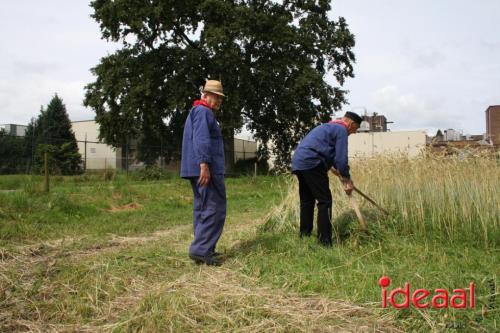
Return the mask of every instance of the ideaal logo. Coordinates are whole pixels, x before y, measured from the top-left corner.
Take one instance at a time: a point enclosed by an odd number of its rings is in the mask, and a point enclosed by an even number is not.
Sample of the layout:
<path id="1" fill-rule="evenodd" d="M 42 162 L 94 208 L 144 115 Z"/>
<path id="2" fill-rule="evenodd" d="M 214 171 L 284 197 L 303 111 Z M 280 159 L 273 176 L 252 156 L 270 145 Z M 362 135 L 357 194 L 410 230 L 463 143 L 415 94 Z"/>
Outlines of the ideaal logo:
<path id="1" fill-rule="evenodd" d="M 382 307 L 387 308 L 388 301 L 395 309 L 410 308 L 410 302 L 417 308 L 426 308 L 430 307 L 437 308 L 446 308 L 450 306 L 453 308 L 468 308 L 473 309 L 475 306 L 475 287 L 474 282 L 470 282 L 468 289 L 454 289 L 449 299 L 450 293 L 445 289 L 435 289 L 433 293 L 426 289 L 416 289 L 413 293 L 409 282 L 406 282 L 404 288 L 399 287 L 392 290 L 389 294 L 387 289 L 390 285 L 391 281 L 389 277 L 384 276 L 379 279 L 379 284 L 382 289 Z M 404 301 L 401 303 L 396 303 L 396 298 L 399 294 L 404 297 Z"/>

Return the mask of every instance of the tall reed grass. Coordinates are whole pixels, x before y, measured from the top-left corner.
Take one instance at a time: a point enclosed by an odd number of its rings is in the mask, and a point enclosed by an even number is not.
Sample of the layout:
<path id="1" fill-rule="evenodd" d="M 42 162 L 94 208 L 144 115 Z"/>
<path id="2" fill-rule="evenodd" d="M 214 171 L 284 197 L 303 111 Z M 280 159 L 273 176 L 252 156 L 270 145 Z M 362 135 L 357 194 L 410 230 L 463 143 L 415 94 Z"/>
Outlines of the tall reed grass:
<path id="1" fill-rule="evenodd" d="M 460 242 L 464 244 L 487 248 L 500 246 L 500 159 L 494 155 L 478 155 L 466 158 L 443 156 L 430 156 L 412 159 L 404 158 L 392 158 L 380 156 L 376 158 L 351 160 L 351 172 L 354 183 L 361 190 L 369 195 L 390 212 L 390 218 L 371 214 L 367 222 L 380 224 L 401 235 L 419 238 L 423 237 L 444 243 L 451 242 Z M 291 179 L 288 197 L 268 217 L 266 227 L 274 229 L 294 229 L 298 226 L 299 216 L 298 192 L 296 179 Z M 337 178 L 330 174 L 330 186 L 334 199 L 334 227 L 336 218 L 346 214 L 351 208 Z M 362 203 L 366 213 L 369 204 L 357 195 L 357 200 Z"/>

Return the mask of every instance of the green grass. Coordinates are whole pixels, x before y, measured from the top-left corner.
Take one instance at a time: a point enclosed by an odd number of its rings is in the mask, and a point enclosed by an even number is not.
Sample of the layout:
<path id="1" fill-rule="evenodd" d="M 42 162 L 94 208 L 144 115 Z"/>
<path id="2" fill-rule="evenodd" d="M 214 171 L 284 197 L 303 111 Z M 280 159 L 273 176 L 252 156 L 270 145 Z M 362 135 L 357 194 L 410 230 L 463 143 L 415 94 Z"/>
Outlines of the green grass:
<path id="1" fill-rule="evenodd" d="M 0 227 L 3 241 L 37 241 L 81 234 L 94 234 L 113 233 L 122 235 L 137 232 L 148 232 L 158 228 L 187 222 L 180 219 L 191 204 L 188 200 L 190 188 L 185 183 L 179 180 L 174 182 L 154 184 L 140 184 L 128 186 L 122 183 L 98 184 L 94 186 L 83 186 L 72 184 L 61 186 L 55 185 L 50 194 L 38 193 L 32 195 L 23 191 L 8 193 L 0 193 L 0 206 L 2 210 L 3 222 Z M 134 203 L 142 205 L 140 209 L 111 212 L 113 207 L 118 208 Z M 171 194 L 166 197 L 162 194 L 162 190 Z"/>
<path id="2" fill-rule="evenodd" d="M 378 279 L 383 276 L 389 276 L 392 281 L 390 290 L 410 281 L 413 290 L 420 288 L 431 290 L 438 288 L 444 288 L 451 291 L 456 288 L 468 288 L 470 280 L 476 282 L 477 305 L 475 310 L 424 310 L 422 314 L 413 309 L 409 311 L 400 311 L 392 309 L 382 309 L 378 311 L 381 315 L 389 313 L 395 314 L 405 328 L 424 332 L 431 328 L 423 316 L 431 319 L 432 327 L 441 328 L 457 323 L 471 328 L 498 329 L 499 310 L 495 309 L 483 316 L 483 312 L 487 307 L 491 293 L 489 280 L 497 281 L 500 271 L 500 251 L 496 249 L 485 250 L 459 244 L 442 246 L 437 242 L 427 242 L 407 236 L 399 236 L 393 233 L 393 225 L 385 225 L 372 231 L 372 235 L 367 237 L 354 230 L 346 240 L 330 249 L 318 245 L 314 237 L 299 240 L 298 233 L 269 231 L 262 231 L 256 239 L 245 244 L 242 249 L 243 272 L 277 288 L 283 288 L 305 294 L 314 293 L 380 308 L 381 304 L 381 290 L 378 284 Z M 357 223 L 354 216 L 352 222 Z"/>
<path id="3" fill-rule="evenodd" d="M 153 181 L 128 180 L 120 174 L 111 181 L 104 181 L 100 175 L 54 178 L 49 195 L 42 192 L 42 177 L 0 176 L 0 188 L 17 191 L 0 191 L 0 313 L 0 331 L 101 330 L 117 332 L 198 331 L 203 327 L 210 332 L 239 331 L 247 327 L 273 327 L 278 331 L 306 331 L 320 325 L 330 325 L 333 331 L 354 328 L 339 318 L 309 314 L 306 309 L 327 307 L 326 301 L 342 300 L 369 308 L 378 318 L 393 319 L 406 331 L 458 331 L 496 331 L 499 327 L 498 299 L 492 304 L 491 281 L 497 283 L 500 272 L 498 221 L 493 218 L 498 205 L 498 179 L 480 177 L 481 173 L 498 174 L 498 166 L 493 160 L 478 161 L 483 169 L 475 170 L 470 164 L 453 161 L 438 161 L 440 177 L 434 164 L 423 168 L 411 162 L 376 161 L 372 164 L 353 164 L 355 183 L 391 211 L 392 217 L 386 218 L 365 204 L 362 209 L 370 228 L 370 235 L 362 234 L 337 183 L 333 182 L 335 209 L 334 223 L 336 245 L 330 249 L 319 246 L 314 238 L 299 239 L 297 228 L 297 192 L 289 178 L 268 176 L 232 178 L 226 180 L 228 203 L 227 226 L 219 247 L 229 257 L 221 270 L 196 266 L 187 257 L 187 249 L 192 235 L 192 193 L 188 182 L 174 177 Z M 476 310 L 411 310 L 380 309 L 381 297 L 377 279 L 384 275 L 392 277 L 391 289 L 410 281 L 413 289 L 466 288 L 471 280 L 476 283 Z M 357 313 L 348 320 L 368 323 L 372 319 Z M 308 305 L 311 296 L 324 298 L 316 306 Z M 260 225 L 256 233 L 245 230 L 253 225 Z M 261 223 L 270 210 L 267 223 Z M 134 209 L 123 210 L 132 203 Z"/>
<path id="4" fill-rule="evenodd" d="M 188 181 L 177 178 L 152 182 L 127 181 L 123 179 L 107 182 L 90 178 L 84 182 L 64 178 L 54 183 L 48 195 L 38 189 L 40 184 L 14 191 L 0 192 L 0 269 L 0 309 L 11 316 L 9 321 L 0 320 L 0 331 L 13 331 L 27 329 L 20 321 L 36 323 L 36 329 L 49 330 L 51 324 L 64 325 L 99 325 L 118 320 L 110 311 L 126 317 L 128 309 L 122 309 L 122 302 L 134 304 L 141 292 L 147 297 L 148 287 L 162 282 L 175 281 L 179 276 L 193 274 L 201 269 L 187 258 L 187 249 L 191 238 L 192 210 L 192 191 Z M 281 200 L 281 177 L 227 178 L 226 183 L 229 202 L 227 224 L 261 219 L 266 211 Z M 123 207 L 131 203 L 140 204 L 139 209 L 112 212 L 110 209 Z M 120 243 L 121 237 L 127 237 L 126 242 Z M 155 231 L 164 232 L 156 238 Z M 14 177 L 6 177 L 8 184 Z"/>
<path id="5" fill-rule="evenodd" d="M 126 181 L 122 179 L 111 182 L 103 182 L 91 180 L 85 183 L 63 181 L 53 184 L 50 193 L 46 194 L 41 190 L 41 183 L 17 190 L 0 192 L 0 243 L 25 242 L 37 242 L 43 240 L 80 235 L 103 235 L 110 233 L 121 235 L 149 232 L 176 225 L 191 223 L 192 191 L 188 181 L 177 178 L 153 182 Z M 231 178 L 227 180 L 229 205 L 229 213 L 239 209 L 243 211 L 251 209 L 254 199 L 265 201 L 267 196 L 274 195 L 276 191 L 269 194 L 261 192 L 261 185 L 270 182 L 271 178 L 261 177 L 256 181 L 246 178 Z M 139 204 L 138 209 L 126 210 L 126 205 Z M 11 183 L 13 178 L 7 177 L 7 183 Z"/>
<path id="6" fill-rule="evenodd" d="M 391 312 L 397 314 L 404 328 L 421 331 L 451 327 L 466 327 L 466 331 L 473 330 L 496 331 L 500 325 L 500 314 L 497 289 L 490 287 L 493 281 L 496 285 L 500 271 L 500 167 L 498 159 L 487 156 L 464 160 L 453 158 L 433 158 L 412 160 L 380 158 L 355 162 L 352 166 L 354 183 L 390 211 L 391 217 L 386 217 L 365 203 L 363 211 L 369 225 L 370 235 L 366 237 L 358 228 L 358 223 L 337 180 L 332 178 L 331 186 L 334 196 L 334 226 L 337 244 L 331 251 L 318 247 L 313 239 L 298 240 L 298 195 L 296 185 L 292 183 L 289 196 L 267 221 L 256 241 L 248 245 L 246 272 L 274 285 L 305 293 L 312 292 L 381 307 L 381 294 L 378 279 L 386 274 L 393 280 L 390 290 L 410 281 L 413 289 L 424 288 L 432 291 L 436 288 L 454 289 L 468 287 L 471 280 L 476 283 L 477 306 L 475 310 L 450 310 L 399 311 L 391 309 L 379 310 L 383 313 Z"/>

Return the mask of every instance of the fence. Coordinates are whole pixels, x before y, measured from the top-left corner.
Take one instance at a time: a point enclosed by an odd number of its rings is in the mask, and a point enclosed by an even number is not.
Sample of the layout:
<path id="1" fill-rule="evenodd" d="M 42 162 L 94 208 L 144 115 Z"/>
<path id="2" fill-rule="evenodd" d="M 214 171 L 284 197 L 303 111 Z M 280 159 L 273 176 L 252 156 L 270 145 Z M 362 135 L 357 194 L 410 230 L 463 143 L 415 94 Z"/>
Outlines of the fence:
<path id="1" fill-rule="evenodd" d="M 115 148 L 101 142 L 85 140 L 76 140 L 81 160 L 79 164 L 80 170 L 89 172 L 109 169 L 116 170 L 131 171 L 143 169 L 147 166 L 137 158 L 137 146 L 133 144 Z M 41 172 L 43 156 L 39 152 L 39 147 L 28 137 L 5 135 L 0 135 L 0 174 L 28 174 Z M 234 151 L 225 151 L 226 161 L 226 168 L 230 174 L 251 173 L 255 171 L 257 159 L 257 146 L 256 142 L 234 138 Z M 161 145 L 147 147 L 153 150 L 157 150 L 156 154 L 160 155 L 155 164 L 160 169 L 176 172 L 180 171 L 180 160 L 165 160 Z M 59 146 L 68 141 L 55 138 L 51 138 L 49 144 Z"/>

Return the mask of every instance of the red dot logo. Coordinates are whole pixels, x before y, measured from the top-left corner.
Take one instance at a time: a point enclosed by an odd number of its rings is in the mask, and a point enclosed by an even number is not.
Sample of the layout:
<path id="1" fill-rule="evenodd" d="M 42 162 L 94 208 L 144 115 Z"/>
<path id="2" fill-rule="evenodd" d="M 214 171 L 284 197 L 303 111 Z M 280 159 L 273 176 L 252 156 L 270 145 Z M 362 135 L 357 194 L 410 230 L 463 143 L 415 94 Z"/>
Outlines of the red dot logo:
<path id="1" fill-rule="evenodd" d="M 386 276 L 384 276 L 379 279 L 379 285 L 384 288 L 389 286 L 391 282 L 390 278 Z"/>

